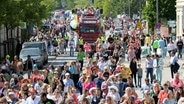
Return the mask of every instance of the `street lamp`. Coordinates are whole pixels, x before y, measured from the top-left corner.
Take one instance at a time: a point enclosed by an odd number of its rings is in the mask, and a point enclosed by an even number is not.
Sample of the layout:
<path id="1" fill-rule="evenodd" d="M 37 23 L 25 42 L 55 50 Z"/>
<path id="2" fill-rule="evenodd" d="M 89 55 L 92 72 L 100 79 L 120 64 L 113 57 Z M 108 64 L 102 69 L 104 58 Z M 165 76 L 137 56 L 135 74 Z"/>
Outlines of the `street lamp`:
<path id="1" fill-rule="evenodd" d="M 130 13 L 131 11 L 130 7 L 131 8 L 130 6 L 132 2 L 133 1 L 129 0 L 129 5 L 128 3 L 129 7 L 129 17 L 132 17 L 130 15 L 132 14 Z"/>
<path id="2" fill-rule="evenodd" d="M 158 23 L 160 21 L 158 20 L 159 16 L 158 17 L 159 14 L 158 7 L 159 3 L 158 5 L 158 0 L 156 0 L 156 23 Z"/>
<path id="3" fill-rule="evenodd" d="M 160 30 L 159 17 L 159 13 L 158 9 L 160 9 L 158 7 L 159 3 L 158 5 L 158 0 L 156 0 L 156 34 L 160 34 Z"/>

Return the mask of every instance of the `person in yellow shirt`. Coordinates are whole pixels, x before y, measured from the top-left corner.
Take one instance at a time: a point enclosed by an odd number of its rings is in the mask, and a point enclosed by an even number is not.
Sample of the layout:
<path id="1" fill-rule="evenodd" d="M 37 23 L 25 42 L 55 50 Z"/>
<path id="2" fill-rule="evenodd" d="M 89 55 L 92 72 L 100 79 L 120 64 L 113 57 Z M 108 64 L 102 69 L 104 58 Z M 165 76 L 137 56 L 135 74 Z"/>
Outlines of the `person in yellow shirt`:
<path id="1" fill-rule="evenodd" d="M 145 38 L 145 44 L 146 46 L 150 46 L 151 44 L 151 36 L 150 38 L 149 33 Z"/>
<path id="2" fill-rule="evenodd" d="M 127 82 L 127 78 L 128 80 L 129 76 L 130 78 L 132 73 L 130 68 L 125 66 L 124 64 L 121 64 L 117 66 L 114 72 L 114 74 L 120 73 L 120 75 L 121 75 L 124 82 Z"/>
<path id="3" fill-rule="evenodd" d="M 79 37 L 78 41 L 79 47 L 83 49 L 84 41 L 82 37 Z"/>
<path id="4" fill-rule="evenodd" d="M 123 79 L 129 79 L 127 78 L 131 77 L 131 75 L 132 73 L 130 68 L 125 66 L 124 64 L 121 64 L 121 74 Z"/>
<path id="5" fill-rule="evenodd" d="M 106 39 L 105 35 L 102 35 L 101 38 L 102 43 L 104 41 L 105 43 Z"/>

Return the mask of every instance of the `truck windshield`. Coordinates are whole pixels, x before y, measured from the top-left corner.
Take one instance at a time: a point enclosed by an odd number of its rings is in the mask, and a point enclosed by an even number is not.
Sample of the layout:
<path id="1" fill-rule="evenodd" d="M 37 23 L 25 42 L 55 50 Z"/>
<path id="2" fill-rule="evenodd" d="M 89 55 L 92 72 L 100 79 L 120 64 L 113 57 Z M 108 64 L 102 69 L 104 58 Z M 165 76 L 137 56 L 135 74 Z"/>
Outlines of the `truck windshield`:
<path id="1" fill-rule="evenodd" d="M 87 26 L 83 25 L 85 26 L 80 26 L 80 30 L 79 28 L 80 32 L 89 32 L 94 33 L 99 32 L 99 27 L 97 26 Z"/>

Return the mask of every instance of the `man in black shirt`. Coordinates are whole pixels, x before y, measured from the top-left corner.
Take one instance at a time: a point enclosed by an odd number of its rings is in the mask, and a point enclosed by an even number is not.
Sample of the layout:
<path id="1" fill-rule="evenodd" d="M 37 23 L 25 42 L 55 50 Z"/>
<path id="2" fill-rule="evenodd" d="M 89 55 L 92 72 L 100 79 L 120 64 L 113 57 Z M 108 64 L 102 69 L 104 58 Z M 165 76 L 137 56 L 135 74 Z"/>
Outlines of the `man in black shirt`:
<path id="1" fill-rule="evenodd" d="M 183 58 L 182 57 L 182 53 L 183 45 L 183 40 L 182 42 L 181 37 L 179 37 L 179 40 L 177 42 L 178 54 L 178 58 Z M 180 56 L 181 57 L 179 57 L 179 56 Z"/>
<path id="2" fill-rule="evenodd" d="M 110 44 L 112 44 L 114 41 L 113 37 L 110 35 L 109 35 L 108 39 L 107 39 Z"/>
<path id="3" fill-rule="evenodd" d="M 42 93 L 41 96 L 41 102 L 40 100 L 41 103 L 39 104 L 54 104 L 56 103 L 52 100 L 47 98 L 47 94 L 46 93 Z"/>

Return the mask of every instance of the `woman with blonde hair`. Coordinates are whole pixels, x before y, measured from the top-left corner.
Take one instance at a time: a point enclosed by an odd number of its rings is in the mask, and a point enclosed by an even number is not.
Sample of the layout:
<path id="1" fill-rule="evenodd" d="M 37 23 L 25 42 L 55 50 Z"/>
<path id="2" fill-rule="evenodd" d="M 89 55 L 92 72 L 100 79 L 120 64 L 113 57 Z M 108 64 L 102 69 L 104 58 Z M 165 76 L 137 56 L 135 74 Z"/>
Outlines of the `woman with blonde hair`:
<path id="1" fill-rule="evenodd" d="M 90 104 L 87 98 L 84 97 L 81 101 L 80 104 Z"/>
<path id="2" fill-rule="evenodd" d="M 116 104 L 113 100 L 111 96 L 106 96 L 105 100 L 105 104 Z"/>
<path id="3" fill-rule="evenodd" d="M 174 97 L 173 91 L 169 90 L 167 98 L 166 97 L 163 101 L 163 104 L 177 104 L 177 101 Z"/>
<path id="4" fill-rule="evenodd" d="M 157 104 L 158 100 L 158 95 L 160 91 L 161 91 L 160 86 L 158 83 L 154 83 L 153 86 L 152 90 L 150 92 L 151 97 L 153 98 L 156 103 Z"/>
<path id="5" fill-rule="evenodd" d="M 144 96 L 142 102 L 144 104 L 155 104 L 155 103 L 154 99 L 150 96 L 150 91 L 149 90 L 145 90 L 144 92 Z"/>
<path id="6" fill-rule="evenodd" d="M 125 102 L 123 101 L 128 101 L 129 99 L 132 95 L 132 88 L 131 87 L 127 87 L 125 90 L 125 93 L 120 100 L 121 103 Z"/>

